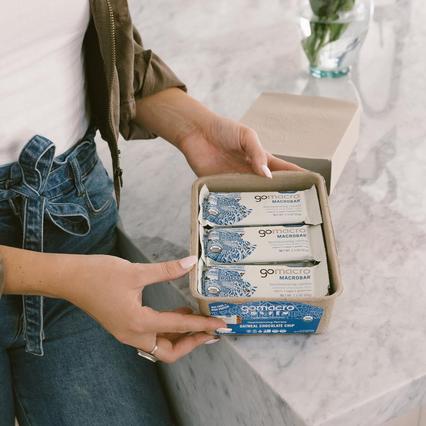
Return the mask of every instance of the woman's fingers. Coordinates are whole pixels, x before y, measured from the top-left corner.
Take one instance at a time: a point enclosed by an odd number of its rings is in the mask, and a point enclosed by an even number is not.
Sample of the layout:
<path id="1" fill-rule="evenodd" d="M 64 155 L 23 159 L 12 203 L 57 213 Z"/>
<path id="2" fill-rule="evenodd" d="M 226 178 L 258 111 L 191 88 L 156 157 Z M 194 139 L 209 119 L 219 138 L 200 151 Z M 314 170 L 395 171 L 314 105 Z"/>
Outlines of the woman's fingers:
<path id="1" fill-rule="evenodd" d="M 197 262 L 197 256 L 190 256 L 185 258 L 181 259 L 158 263 L 144 263 L 137 265 L 141 275 L 140 283 L 141 287 L 156 283 L 165 282 L 174 280 L 183 276 L 189 272 Z"/>
<path id="2" fill-rule="evenodd" d="M 161 361 L 168 363 L 172 363 L 189 353 L 199 346 L 208 342 L 214 343 L 220 340 L 217 338 L 205 333 L 197 333 L 190 335 L 184 335 L 173 342 L 166 338 L 165 337 L 157 336 L 157 341 L 156 343 L 158 348 L 155 352 L 155 357 Z"/>
<path id="3" fill-rule="evenodd" d="M 240 131 L 240 144 L 242 151 L 246 154 L 254 172 L 261 176 L 265 176 L 269 178 L 272 178 L 271 172 L 268 166 L 268 161 L 267 154 L 263 148 L 257 134 L 252 128 L 242 127 Z"/>
<path id="4" fill-rule="evenodd" d="M 182 334 L 180 333 L 162 333 L 161 336 L 166 338 L 172 342 L 176 341 L 178 338 L 182 337 Z M 181 307 L 174 310 L 174 312 L 175 312 L 183 314 L 190 314 L 194 311 L 191 308 L 187 307 Z"/>
<path id="5" fill-rule="evenodd" d="M 241 131 L 240 145 L 242 149 L 247 155 L 249 161 L 255 173 L 261 176 L 265 176 L 272 179 L 271 171 L 278 171 L 282 170 L 293 171 L 303 171 L 304 169 L 290 162 L 278 158 L 265 151 L 256 133 L 253 129 L 243 127 Z"/>
<path id="6" fill-rule="evenodd" d="M 306 170 L 295 164 L 276 157 L 271 154 L 268 153 L 268 164 L 271 170 L 274 171 L 306 171 Z"/>
<path id="7" fill-rule="evenodd" d="M 217 318 L 201 316 L 202 315 L 185 314 L 173 312 L 158 312 L 150 309 L 144 311 L 145 313 L 141 322 L 143 323 L 143 332 L 147 333 L 151 332 L 162 333 L 183 333 L 194 332 L 213 331 L 217 329 L 226 327 L 226 323 L 222 320 Z"/>
<path id="8" fill-rule="evenodd" d="M 190 314 L 194 311 L 191 308 L 187 307 L 179 307 L 174 310 L 174 312 L 184 314 Z"/>

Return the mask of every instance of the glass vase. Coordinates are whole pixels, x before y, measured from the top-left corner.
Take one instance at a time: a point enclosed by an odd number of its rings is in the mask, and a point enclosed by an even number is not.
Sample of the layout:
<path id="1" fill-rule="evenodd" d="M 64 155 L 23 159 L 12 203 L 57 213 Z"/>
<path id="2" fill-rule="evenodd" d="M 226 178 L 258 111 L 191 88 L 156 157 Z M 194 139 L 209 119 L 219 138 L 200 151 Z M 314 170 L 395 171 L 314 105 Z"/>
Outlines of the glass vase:
<path id="1" fill-rule="evenodd" d="M 309 63 L 310 74 L 318 78 L 334 78 L 346 75 L 350 70 L 351 66 L 357 58 L 360 49 L 365 39 L 373 12 L 373 0 L 302 0 L 300 4 L 299 20 L 302 37 L 302 46 Z"/>

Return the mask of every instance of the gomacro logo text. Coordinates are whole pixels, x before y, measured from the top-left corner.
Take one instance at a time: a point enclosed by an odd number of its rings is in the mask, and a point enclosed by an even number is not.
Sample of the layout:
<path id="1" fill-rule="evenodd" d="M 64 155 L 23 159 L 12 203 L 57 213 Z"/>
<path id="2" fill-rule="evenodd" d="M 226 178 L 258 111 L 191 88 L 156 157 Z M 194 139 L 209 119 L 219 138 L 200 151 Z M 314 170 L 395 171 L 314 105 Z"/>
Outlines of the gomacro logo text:
<path id="1" fill-rule="evenodd" d="M 289 193 L 287 194 L 283 194 L 263 195 L 255 195 L 254 198 L 256 202 L 259 202 L 267 200 L 273 200 L 271 201 L 278 200 L 299 200 L 300 198 L 300 194 L 298 193 Z"/>
<path id="2" fill-rule="evenodd" d="M 292 311 L 296 308 L 295 307 L 291 305 L 285 305 L 281 304 L 277 305 L 270 305 L 264 304 L 266 305 L 261 305 L 251 306 L 243 305 L 241 306 L 241 310 L 242 314 L 265 314 L 269 312 L 288 311 Z"/>
<path id="3" fill-rule="evenodd" d="M 304 276 L 304 278 L 309 277 L 311 270 L 308 268 L 285 268 L 282 267 L 278 268 L 263 268 L 259 270 L 261 278 L 265 278 L 269 276 L 270 275 L 281 275 L 279 276 L 289 275 Z"/>
<path id="4" fill-rule="evenodd" d="M 291 234 L 306 234 L 306 230 L 304 228 L 298 227 L 292 227 L 286 228 L 278 227 L 280 228 L 266 229 L 259 229 L 258 232 L 260 237 L 264 237 L 268 235 L 272 235 Z"/>

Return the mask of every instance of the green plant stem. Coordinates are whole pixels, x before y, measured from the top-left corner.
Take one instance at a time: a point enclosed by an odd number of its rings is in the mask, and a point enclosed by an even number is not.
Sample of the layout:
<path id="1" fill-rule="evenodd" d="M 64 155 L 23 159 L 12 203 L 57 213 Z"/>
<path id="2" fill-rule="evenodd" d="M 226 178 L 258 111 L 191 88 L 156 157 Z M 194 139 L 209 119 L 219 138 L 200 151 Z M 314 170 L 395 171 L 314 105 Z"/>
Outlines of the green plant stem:
<path id="1" fill-rule="evenodd" d="M 320 52 L 326 45 L 339 39 L 348 26 L 348 24 L 335 22 L 339 17 L 339 13 L 349 11 L 354 7 L 355 0 L 309 0 L 314 17 L 310 24 L 311 34 L 302 41 L 303 48 L 311 66 L 317 66 Z"/>

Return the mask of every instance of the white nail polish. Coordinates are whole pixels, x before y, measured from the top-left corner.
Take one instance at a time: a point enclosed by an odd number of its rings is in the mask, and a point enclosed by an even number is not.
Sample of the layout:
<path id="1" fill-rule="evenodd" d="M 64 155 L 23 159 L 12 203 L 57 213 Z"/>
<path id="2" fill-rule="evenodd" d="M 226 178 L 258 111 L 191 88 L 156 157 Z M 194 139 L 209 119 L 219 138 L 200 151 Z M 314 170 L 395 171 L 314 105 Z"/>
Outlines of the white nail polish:
<path id="1" fill-rule="evenodd" d="M 197 257 L 195 256 L 190 256 L 179 260 L 179 263 L 183 269 L 189 269 L 193 267 L 196 263 L 197 261 Z"/>
<path id="2" fill-rule="evenodd" d="M 221 333 L 227 333 L 232 332 L 232 329 L 230 328 L 220 328 L 216 329 L 216 332 Z"/>
<path id="3" fill-rule="evenodd" d="M 261 165 L 263 166 L 261 167 L 266 177 L 273 179 L 272 178 L 272 174 L 270 170 L 267 165 L 263 164 L 265 165 Z"/>
<path id="4" fill-rule="evenodd" d="M 203 343 L 206 345 L 208 345 L 216 343 L 220 341 L 220 339 L 218 338 L 216 338 L 214 339 L 209 340 Z"/>

